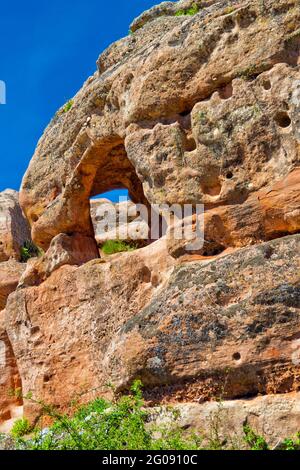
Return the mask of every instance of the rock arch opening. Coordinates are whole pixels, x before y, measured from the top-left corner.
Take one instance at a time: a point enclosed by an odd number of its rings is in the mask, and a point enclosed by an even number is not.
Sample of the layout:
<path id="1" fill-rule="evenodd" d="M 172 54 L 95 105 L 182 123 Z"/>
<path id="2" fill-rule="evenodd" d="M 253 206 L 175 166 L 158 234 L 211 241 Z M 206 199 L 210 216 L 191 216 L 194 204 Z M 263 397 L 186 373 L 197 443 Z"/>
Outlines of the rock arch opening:
<path id="1" fill-rule="evenodd" d="M 150 205 L 144 194 L 142 183 L 138 177 L 134 167 L 128 157 L 123 143 L 119 143 L 112 147 L 101 160 L 97 166 L 90 194 L 90 211 L 94 234 L 97 244 L 100 249 L 107 242 L 113 240 L 121 240 L 125 243 L 128 243 L 137 248 L 145 246 L 151 242 L 150 237 L 150 218 L 151 212 Z M 141 212 L 140 205 L 144 205 Z"/>

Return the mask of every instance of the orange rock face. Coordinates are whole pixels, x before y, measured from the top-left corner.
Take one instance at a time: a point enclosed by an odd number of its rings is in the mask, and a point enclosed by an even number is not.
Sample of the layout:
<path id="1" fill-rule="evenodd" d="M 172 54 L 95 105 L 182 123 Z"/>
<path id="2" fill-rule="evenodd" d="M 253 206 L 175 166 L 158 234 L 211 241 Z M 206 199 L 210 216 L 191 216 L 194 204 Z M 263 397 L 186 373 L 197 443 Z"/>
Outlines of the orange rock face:
<path id="1" fill-rule="evenodd" d="M 20 198 L 22 207 L 30 224 L 33 240 L 45 251 L 44 255 L 27 263 L 25 273 L 18 265 L 6 282 L 5 273 L 13 265 L 3 264 L 3 281 L 0 268 L 0 301 L 3 309 L 8 294 L 17 288 L 8 298 L 0 336 L 2 343 L 2 398 L 10 386 L 22 382 L 22 393 L 32 392 L 34 397 L 67 408 L 72 398 L 80 396 L 83 400 L 108 393 L 105 384 L 112 383 L 119 392 L 127 391 L 134 379 L 142 379 L 148 403 L 181 402 L 202 402 L 221 396 L 227 399 L 293 392 L 300 390 L 300 287 L 299 283 L 300 213 L 300 34 L 299 0 L 230 1 L 207 1 L 196 15 L 176 15 L 178 9 L 191 7 L 191 0 L 162 3 L 144 14 L 132 24 L 133 34 L 113 45 L 99 57 L 97 73 L 86 81 L 68 112 L 58 112 L 42 136 L 23 180 Z M 176 225 L 170 225 L 166 236 L 144 248 L 99 259 L 97 231 L 96 203 L 89 199 L 106 191 L 127 188 L 133 203 L 145 203 L 148 212 L 151 204 L 204 204 L 204 246 L 189 252 L 186 240 L 176 240 L 173 235 Z M 24 414 L 34 421 L 41 410 L 25 399 Z M 18 246 L 12 250 L 0 248 L 0 261 L 18 252 Z M 3 397 L 0 407 L 8 420 L 10 404 Z M 189 219 L 194 227 L 197 220 L 195 215 Z"/>
<path id="2" fill-rule="evenodd" d="M 0 316 L 0 424 L 4 421 L 9 421 L 12 417 L 14 413 L 14 408 L 22 404 L 22 400 L 19 398 L 14 398 L 14 393 L 17 389 L 21 390 L 21 379 L 18 370 L 14 354 L 8 337 L 5 328 L 4 311 L 0 311 Z"/>
<path id="3" fill-rule="evenodd" d="M 299 234 L 237 251 L 229 255 L 202 263 L 179 264 L 174 271 L 174 259 L 167 256 L 161 240 L 139 251 L 113 256 L 110 262 L 92 261 L 81 267 L 65 266 L 56 271 L 41 286 L 18 290 L 10 296 L 6 310 L 6 325 L 20 371 L 24 394 L 32 390 L 35 396 L 50 400 L 61 406 L 67 406 L 79 389 L 87 400 L 94 393 L 106 393 L 105 384 L 110 381 L 120 390 L 125 390 L 135 378 L 141 378 L 146 387 L 146 397 L 151 401 L 174 401 L 203 400 L 219 395 L 222 388 L 223 397 L 232 398 L 251 394 L 288 392 L 299 388 L 299 361 L 297 356 L 300 306 L 299 301 Z M 30 416 L 34 416 L 31 403 L 25 403 L 25 412 Z"/>
<path id="4" fill-rule="evenodd" d="M 25 241 L 30 240 L 30 230 L 29 225 L 23 214 L 18 201 L 18 192 L 11 190 L 6 190 L 0 194 L 0 263 L 13 258 L 20 261 L 20 251 Z"/>
<path id="5" fill-rule="evenodd" d="M 89 202 L 90 197 L 115 188 L 127 188 L 134 202 L 163 203 L 204 203 L 209 207 L 242 203 L 253 193 L 283 178 L 299 163 L 299 131 L 298 126 L 299 104 L 299 34 L 300 13 L 297 1 L 264 0 L 264 7 L 258 0 L 250 3 L 233 1 L 230 9 L 225 1 L 209 2 L 194 16 L 176 16 L 168 10 L 158 9 L 142 20 L 144 26 L 112 46 L 99 57 L 97 73 L 90 77 L 74 99 L 74 103 L 69 112 L 57 114 L 41 139 L 23 181 L 21 193 L 21 203 L 32 227 L 32 236 L 36 243 L 44 249 L 48 248 L 53 237 L 61 233 L 81 233 L 86 236 L 93 236 Z"/>

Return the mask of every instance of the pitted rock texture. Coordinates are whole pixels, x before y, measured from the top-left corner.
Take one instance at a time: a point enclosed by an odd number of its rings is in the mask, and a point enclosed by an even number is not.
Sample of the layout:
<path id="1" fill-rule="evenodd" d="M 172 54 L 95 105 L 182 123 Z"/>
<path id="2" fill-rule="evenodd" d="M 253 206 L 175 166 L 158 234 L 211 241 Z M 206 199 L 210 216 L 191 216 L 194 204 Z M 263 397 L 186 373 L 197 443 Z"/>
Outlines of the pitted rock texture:
<path id="1" fill-rule="evenodd" d="M 300 393 L 292 393 L 291 394 L 262 396 L 246 399 L 207 402 L 203 404 L 193 403 L 178 404 L 174 407 L 180 414 L 175 424 L 186 430 L 198 430 L 204 438 L 203 445 L 211 443 L 212 438 L 220 439 L 230 447 L 234 444 L 238 449 L 249 449 L 242 437 L 243 426 L 247 424 L 260 435 L 265 437 L 268 444 L 272 450 L 280 450 L 284 441 L 287 437 L 295 437 L 299 431 L 300 413 Z M 174 426 L 174 413 L 163 407 L 153 410 L 152 420 L 159 426 Z"/>
<path id="2" fill-rule="evenodd" d="M 56 270 L 65 265 L 74 265 L 79 266 L 91 260 L 99 258 L 99 253 L 95 239 L 84 236 L 80 234 L 74 234 L 70 235 L 64 234 L 60 234 L 53 239 L 47 252 L 40 257 L 28 261 L 26 269 L 23 273 L 19 281 L 19 287 L 39 285 Z"/>
<path id="3" fill-rule="evenodd" d="M 28 223 L 23 214 L 19 204 L 19 197 L 18 192 L 11 190 L 7 190 L 0 193 L 0 262 L 7 261 L 11 258 L 18 260 L 20 260 L 20 251 L 25 241 L 30 240 L 30 228 Z"/>
<path id="4" fill-rule="evenodd" d="M 283 236 L 288 233 L 297 233 L 300 229 L 300 167 L 294 169 L 284 178 L 278 182 L 252 194 L 243 204 L 221 206 L 206 211 L 203 217 L 184 219 L 195 229 L 196 220 L 199 226 L 203 226 L 205 239 L 202 247 L 197 250 L 197 242 L 194 250 L 190 250 L 190 244 L 198 240 L 176 239 L 175 234 L 178 224 L 170 226 L 167 241 L 169 253 L 176 258 L 188 254 L 195 254 L 207 256 L 221 253 L 231 247 L 242 247 Z"/>
<path id="5" fill-rule="evenodd" d="M 23 394 L 33 391 L 36 396 L 66 407 L 78 389 L 103 394 L 107 383 L 113 383 L 118 391 L 126 390 L 135 378 L 140 378 L 145 385 L 146 398 L 151 402 L 205 400 L 221 394 L 226 398 L 271 393 L 284 393 L 300 389 L 299 335 L 300 316 L 299 291 L 299 254 L 300 234 L 237 251 L 210 261 L 180 264 L 174 269 L 174 260 L 166 255 L 166 247 L 162 240 L 135 252 L 112 256 L 110 263 L 95 259 L 81 267 L 65 266 L 56 271 L 41 286 L 18 290 L 9 297 L 6 309 L 6 328 L 15 354 L 22 379 Z M 25 413 L 33 418 L 38 411 L 32 404 L 25 402 Z"/>
<path id="6" fill-rule="evenodd" d="M 132 24 L 132 34 L 109 47 L 97 60 L 98 69 L 77 94 L 69 111 L 59 110 L 42 137 L 23 180 L 20 198 L 22 207 L 30 223 L 33 240 L 46 251 L 43 257 L 29 262 L 17 288 L 7 299 L 2 338 L 10 346 L 11 370 L 16 366 L 18 374 L 4 368 L 4 389 L 13 377 L 21 377 L 23 395 L 32 392 L 34 397 L 67 409 L 71 399 L 81 393 L 84 400 L 107 393 L 106 383 L 113 383 L 117 392 L 126 392 L 135 378 L 141 379 L 145 386 L 145 395 L 149 403 L 205 401 L 221 396 L 230 399 L 261 394 L 281 394 L 300 390 L 299 334 L 300 320 L 299 250 L 300 246 L 300 149 L 299 118 L 300 96 L 300 0 L 207 1 L 203 2 L 183 0 L 177 3 L 166 2 L 145 13 Z M 164 237 L 144 248 L 99 259 L 97 240 L 94 196 L 119 188 L 127 188 L 133 204 L 144 203 L 148 212 L 151 204 L 204 204 L 205 239 L 203 248 L 188 253 L 185 242 Z M 25 415 L 34 421 L 41 410 L 31 402 L 24 400 Z M 195 15 L 175 14 L 190 9 L 194 2 L 200 9 Z"/>
<path id="7" fill-rule="evenodd" d="M 295 235 L 245 249 L 205 263 L 192 263 L 176 267 L 164 289 L 137 315 L 132 317 L 118 333 L 106 354 L 107 369 L 113 382 L 120 389 L 127 387 L 133 378 L 139 377 L 148 387 L 149 398 L 165 400 L 208 399 L 221 393 L 228 398 L 266 393 L 280 393 L 298 389 L 300 385 L 299 336 L 300 317 L 299 252 L 300 235 Z"/>
<path id="8" fill-rule="evenodd" d="M 88 236 L 93 235 L 89 200 L 91 196 L 113 189 L 127 187 L 134 202 L 157 203 L 204 203 L 209 207 L 242 203 L 253 193 L 286 176 L 299 162 L 299 76 L 300 15 L 299 0 L 264 1 L 256 0 L 251 2 L 208 2 L 193 16 L 160 15 L 146 23 L 133 34 L 112 45 L 98 59 L 98 71 L 90 77 L 76 96 L 72 108 L 66 113 L 59 112 L 47 129 L 38 146 L 22 184 L 21 198 L 22 206 L 31 224 L 33 240 L 43 248 L 48 248 L 53 237 L 61 233 L 81 233 Z"/>
<path id="9" fill-rule="evenodd" d="M 24 272 L 26 268 L 26 264 L 17 262 L 13 259 L 5 262 L 0 263 L 0 310 L 4 309 L 6 304 L 7 299 L 10 293 L 14 291 L 18 284 L 20 279 Z"/>
<path id="10" fill-rule="evenodd" d="M 163 239 L 138 251 L 112 256 L 108 263 L 100 259 L 91 261 L 80 267 L 72 266 L 64 266 L 54 272 L 41 285 L 19 289 L 9 297 L 6 309 L 6 327 L 16 357 L 22 381 L 23 395 L 32 390 L 35 396 L 66 408 L 80 389 L 84 394 L 81 399 L 87 400 L 94 396 L 107 392 L 107 378 L 104 372 L 104 362 L 107 350 L 121 326 L 147 304 L 155 293 L 165 284 L 174 263 L 174 259 L 167 255 L 166 244 Z M 30 417 L 37 417 L 37 411 L 34 405 L 25 401 L 25 414 Z"/>
<path id="11" fill-rule="evenodd" d="M 5 315 L 4 311 L 0 311 L 0 424 L 4 421 L 9 421 L 12 417 L 14 413 L 14 409 L 18 407 L 22 404 L 22 399 L 13 396 L 16 390 L 21 390 L 21 379 L 18 370 L 14 354 L 5 327 Z"/>

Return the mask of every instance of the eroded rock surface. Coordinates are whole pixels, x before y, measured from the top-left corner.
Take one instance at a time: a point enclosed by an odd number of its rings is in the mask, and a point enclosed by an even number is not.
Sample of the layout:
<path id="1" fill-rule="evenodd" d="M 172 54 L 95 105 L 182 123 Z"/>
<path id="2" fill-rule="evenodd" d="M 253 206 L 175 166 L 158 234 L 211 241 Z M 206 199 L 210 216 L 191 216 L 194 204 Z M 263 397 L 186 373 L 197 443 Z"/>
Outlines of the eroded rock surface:
<path id="1" fill-rule="evenodd" d="M 205 203 L 209 206 L 215 206 L 241 203 L 254 192 L 282 178 L 295 167 L 299 159 L 299 33 L 300 17 L 299 0 L 252 2 L 208 2 L 193 16 L 175 16 L 168 13 L 146 23 L 133 34 L 112 45 L 98 59 L 98 71 L 90 77 L 75 98 L 73 106 L 67 113 L 61 112 L 54 118 L 39 143 L 23 182 L 21 194 L 22 206 L 31 224 L 33 240 L 46 249 L 56 234 L 77 232 L 91 237 L 93 230 L 90 218 L 89 197 L 119 187 L 127 187 L 134 202 L 163 203 Z"/>
<path id="2" fill-rule="evenodd" d="M 25 241 L 30 240 L 30 228 L 28 223 L 23 214 L 19 204 L 19 197 L 18 192 L 11 190 L 7 190 L 0 193 L 0 263 L 8 260 L 12 258 L 20 260 L 21 255 L 20 251 Z"/>
<path id="3" fill-rule="evenodd" d="M 149 403 L 182 402 L 202 402 L 221 396 L 225 399 L 297 392 L 300 386 L 300 287 L 299 283 L 300 213 L 300 146 L 299 119 L 300 97 L 300 0 L 209 1 L 203 2 L 184 0 L 177 3 L 167 1 L 140 16 L 131 26 L 133 33 L 109 47 L 98 59 L 96 72 L 76 95 L 69 110 L 60 109 L 41 138 L 22 183 L 21 204 L 31 226 L 33 239 L 46 253 L 29 263 L 16 291 L 8 297 L 2 338 L 11 348 L 11 364 L 16 363 L 24 394 L 31 391 L 35 397 L 67 409 L 72 398 L 81 394 L 83 401 L 108 392 L 104 384 L 113 383 L 119 392 L 126 391 L 134 379 L 140 378 L 145 386 L 145 395 Z M 204 204 L 205 239 L 203 248 L 188 253 L 185 241 L 164 237 L 142 249 L 101 259 L 97 250 L 96 210 L 91 198 L 104 192 L 127 187 L 133 204 L 144 203 L 148 211 L 151 204 Z M 39 408 L 25 400 L 25 414 L 33 420 L 38 417 Z M 194 4 L 200 8 L 195 15 L 182 15 Z M 4 369 L 5 387 L 15 375 Z M 252 413 L 251 407 L 244 406 L 238 418 Z M 284 408 L 283 412 L 293 415 L 292 408 Z M 279 420 L 275 396 L 274 412 Z"/>
<path id="4" fill-rule="evenodd" d="M 175 409 L 181 414 L 175 424 L 185 429 L 196 429 L 201 432 L 204 439 L 203 444 L 209 445 L 213 439 L 218 439 L 230 447 L 234 446 L 239 449 L 248 448 L 243 440 L 243 426 L 247 424 L 260 435 L 265 437 L 271 449 L 280 450 L 284 440 L 288 437 L 295 437 L 299 430 L 300 414 L 300 393 L 292 393 L 292 394 L 261 396 L 253 398 L 213 402 L 203 404 L 191 403 L 175 405 Z M 163 408 L 153 411 L 153 419 L 157 425 L 164 426 L 169 422 L 174 425 L 174 415 Z"/>
<path id="5" fill-rule="evenodd" d="M 18 284 L 20 279 L 26 268 L 26 266 L 24 263 L 20 263 L 12 259 L 8 261 L 0 263 L 0 310 L 4 309 L 6 304 L 7 299 L 10 293 L 14 291 Z"/>
<path id="6" fill-rule="evenodd" d="M 25 395 L 30 390 L 39 396 L 56 401 L 60 405 L 68 405 L 72 391 L 80 389 L 87 391 L 97 389 L 104 394 L 106 382 L 111 382 L 120 390 L 126 389 L 135 378 L 141 378 L 146 387 L 146 397 L 153 402 L 174 401 L 205 400 L 221 393 L 227 398 L 266 393 L 288 392 L 299 388 L 299 258 L 300 235 L 295 235 L 238 251 L 211 261 L 178 265 L 172 274 L 174 259 L 166 255 L 166 249 L 161 240 L 139 251 L 113 256 L 110 262 L 92 261 L 79 268 L 66 266 L 56 271 L 41 286 L 19 290 L 10 296 L 6 310 L 6 323 L 9 337 L 16 355 Z M 31 414 L 31 404 L 26 404 L 26 413 Z"/>
<path id="7" fill-rule="evenodd" d="M 14 410 L 22 405 L 22 400 L 14 395 L 17 390 L 21 391 L 21 381 L 12 347 L 6 332 L 5 321 L 5 312 L 1 310 L 0 315 L 0 424 L 4 421 L 10 421 L 14 414 Z"/>

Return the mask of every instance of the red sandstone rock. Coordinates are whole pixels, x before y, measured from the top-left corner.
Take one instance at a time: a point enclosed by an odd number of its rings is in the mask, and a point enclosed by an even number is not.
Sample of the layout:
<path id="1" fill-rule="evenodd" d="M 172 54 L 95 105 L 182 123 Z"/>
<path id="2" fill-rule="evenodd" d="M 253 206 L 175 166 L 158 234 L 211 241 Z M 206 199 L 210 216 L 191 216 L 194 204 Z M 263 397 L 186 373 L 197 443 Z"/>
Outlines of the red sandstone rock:
<path id="1" fill-rule="evenodd" d="M 33 392 L 33 396 L 67 409 L 72 397 L 84 392 L 83 400 L 107 393 L 106 382 L 112 382 L 119 392 L 126 391 L 134 379 L 140 378 L 145 385 L 145 395 L 150 403 L 205 401 L 222 395 L 225 400 L 261 394 L 281 394 L 300 390 L 299 331 L 300 326 L 299 283 L 300 214 L 299 125 L 300 93 L 299 82 L 300 12 L 298 0 L 232 1 L 210 1 L 194 16 L 173 16 L 178 7 L 191 4 L 190 0 L 158 6 L 143 15 L 133 23 L 134 34 L 114 44 L 99 57 L 97 71 L 77 94 L 70 110 L 56 115 L 41 139 L 22 183 L 21 203 L 32 229 L 32 238 L 47 252 L 29 263 L 16 291 L 9 296 L 0 332 L 2 348 L 2 374 L 0 408 L 8 419 L 11 404 L 4 397 L 8 388 L 22 382 L 22 393 Z M 188 254 L 185 242 L 164 238 L 140 250 L 116 255 L 104 260 L 98 258 L 90 198 L 106 191 L 127 187 L 133 203 L 179 203 L 203 203 L 205 207 L 205 243 L 203 249 Z M 39 408 L 26 400 L 24 413 L 33 420 L 39 415 Z M 17 255 L 20 243 L 13 250 L 6 240 L 3 259 Z M 3 287 L 5 296 L 14 288 L 18 276 L 15 272 L 11 285 Z"/>
<path id="2" fill-rule="evenodd" d="M 0 263 L 13 258 L 20 261 L 20 251 L 25 241 L 30 240 L 30 230 L 29 225 L 22 213 L 18 199 L 18 192 L 11 190 L 6 190 L 0 194 Z"/>

